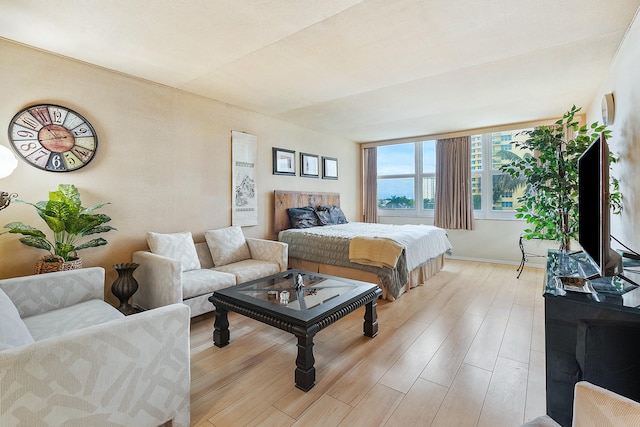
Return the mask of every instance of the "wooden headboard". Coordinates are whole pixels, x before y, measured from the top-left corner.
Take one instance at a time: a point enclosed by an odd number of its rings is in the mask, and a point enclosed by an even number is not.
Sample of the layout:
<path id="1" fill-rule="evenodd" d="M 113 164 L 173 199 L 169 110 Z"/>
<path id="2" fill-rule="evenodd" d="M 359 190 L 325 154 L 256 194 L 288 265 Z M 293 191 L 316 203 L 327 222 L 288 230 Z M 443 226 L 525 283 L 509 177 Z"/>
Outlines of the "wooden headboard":
<path id="1" fill-rule="evenodd" d="M 274 232 L 276 235 L 280 231 L 290 228 L 290 223 L 287 211 L 288 208 L 296 207 L 332 205 L 336 206 L 340 206 L 340 193 L 311 192 L 274 190 Z"/>

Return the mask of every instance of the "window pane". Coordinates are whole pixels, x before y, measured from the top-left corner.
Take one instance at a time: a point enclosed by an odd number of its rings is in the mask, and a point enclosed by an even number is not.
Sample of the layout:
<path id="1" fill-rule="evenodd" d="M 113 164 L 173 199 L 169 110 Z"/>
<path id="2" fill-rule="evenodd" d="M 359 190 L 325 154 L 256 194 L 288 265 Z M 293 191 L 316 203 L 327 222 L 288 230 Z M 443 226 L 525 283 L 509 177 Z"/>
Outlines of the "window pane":
<path id="1" fill-rule="evenodd" d="M 508 174 L 494 174 L 492 177 L 492 188 L 493 196 L 492 211 L 512 211 L 521 206 L 521 205 L 517 200 L 523 193 L 526 187 L 520 181 L 512 179 Z"/>
<path id="2" fill-rule="evenodd" d="M 411 174 L 415 173 L 415 143 L 407 143 L 405 144 L 382 146 L 377 147 L 377 175 L 390 175 Z"/>
<path id="3" fill-rule="evenodd" d="M 473 176 L 471 182 L 472 180 L 472 192 L 473 210 L 482 210 L 482 180 L 481 176 Z"/>
<path id="4" fill-rule="evenodd" d="M 389 178 L 387 179 L 377 179 L 378 193 L 378 207 L 382 209 L 414 209 L 414 178 Z"/>
<path id="5" fill-rule="evenodd" d="M 423 192 L 423 209 L 434 209 L 435 201 L 435 176 L 429 176 L 423 178 L 423 186 L 422 184 Z"/>
<path id="6" fill-rule="evenodd" d="M 471 135 L 471 171 L 482 171 L 482 135 Z"/>
<path id="7" fill-rule="evenodd" d="M 515 141 L 524 141 L 529 138 L 527 134 L 522 134 L 523 130 L 533 130 L 531 129 L 521 129 L 521 130 L 517 130 L 501 132 L 494 132 L 492 135 L 492 168 L 497 170 L 501 165 L 510 163 L 512 159 L 521 157 L 530 150 L 525 150 L 515 147 Z"/>
<path id="8" fill-rule="evenodd" d="M 422 173 L 435 173 L 436 156 L 435 151 L 436 140 L 432 140 L 430 141 L 425 141 L 422 143 L 423 149 L 423 160 Z"/>

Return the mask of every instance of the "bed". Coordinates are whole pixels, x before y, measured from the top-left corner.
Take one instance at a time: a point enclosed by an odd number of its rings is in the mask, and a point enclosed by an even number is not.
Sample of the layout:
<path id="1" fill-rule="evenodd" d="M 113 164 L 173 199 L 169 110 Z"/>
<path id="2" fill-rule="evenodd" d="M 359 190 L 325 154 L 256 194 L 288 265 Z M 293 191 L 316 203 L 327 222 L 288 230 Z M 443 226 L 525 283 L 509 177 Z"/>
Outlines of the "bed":
<path id="1" fill-rule="evenodd" d="M 340 193 L 328 193 L 285 191 L 275 190 L 274 195 L 274 230 L 279 240 L 289 245 L 289 267 L 376 283 L 381 287 L 385 299 L 393 301 L 411 288 L 420 285 L 439 271 L 444 266 L 444 255 L 452 249 L 444 229 L 426 225 L 399 225 L 352 222 L 297 229 L 291 227 L 288 212 L 288 208 L 319 208 L 325 206 L 340 206 Z"/>

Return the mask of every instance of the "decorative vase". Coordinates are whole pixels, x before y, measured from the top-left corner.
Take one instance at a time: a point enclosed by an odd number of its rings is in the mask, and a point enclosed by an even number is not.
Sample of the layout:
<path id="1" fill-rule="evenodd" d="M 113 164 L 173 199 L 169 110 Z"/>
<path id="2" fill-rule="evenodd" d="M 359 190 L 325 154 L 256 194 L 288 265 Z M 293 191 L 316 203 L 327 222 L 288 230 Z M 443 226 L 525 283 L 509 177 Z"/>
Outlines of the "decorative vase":
<path id="1" fill-rule="evenodd" d="M 129 300 L 133 294 L 138 290 L 138 283 L 132 274 L 139 264 L 135 263 L 114 264 L 113 267 L 118 273 L 118 277 L 112 285 L 111 290 L 114 296 L 115 296 L 119 299 L 120 303 L 118 310 L 127 315 L 139 312 L 138 309 L 130 304 Z"/>

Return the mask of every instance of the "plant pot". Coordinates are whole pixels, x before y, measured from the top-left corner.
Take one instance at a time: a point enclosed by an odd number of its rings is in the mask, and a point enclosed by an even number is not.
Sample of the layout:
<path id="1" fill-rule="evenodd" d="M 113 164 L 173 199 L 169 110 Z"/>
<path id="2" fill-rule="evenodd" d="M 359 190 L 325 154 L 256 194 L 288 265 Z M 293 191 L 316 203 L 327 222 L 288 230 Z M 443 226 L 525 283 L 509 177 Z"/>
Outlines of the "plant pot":
<path id="1" fill-rule="evenodd" d="M 35 274 L 40 274 L 52 272 L 63 271 L 78 269 L 82 268 L 82 259 L 78 258 L 74 260 L 66 261 L 66 263 L 62 257 L 55 255 L 47 255 L 37 261 L 35 269 Z"/>

